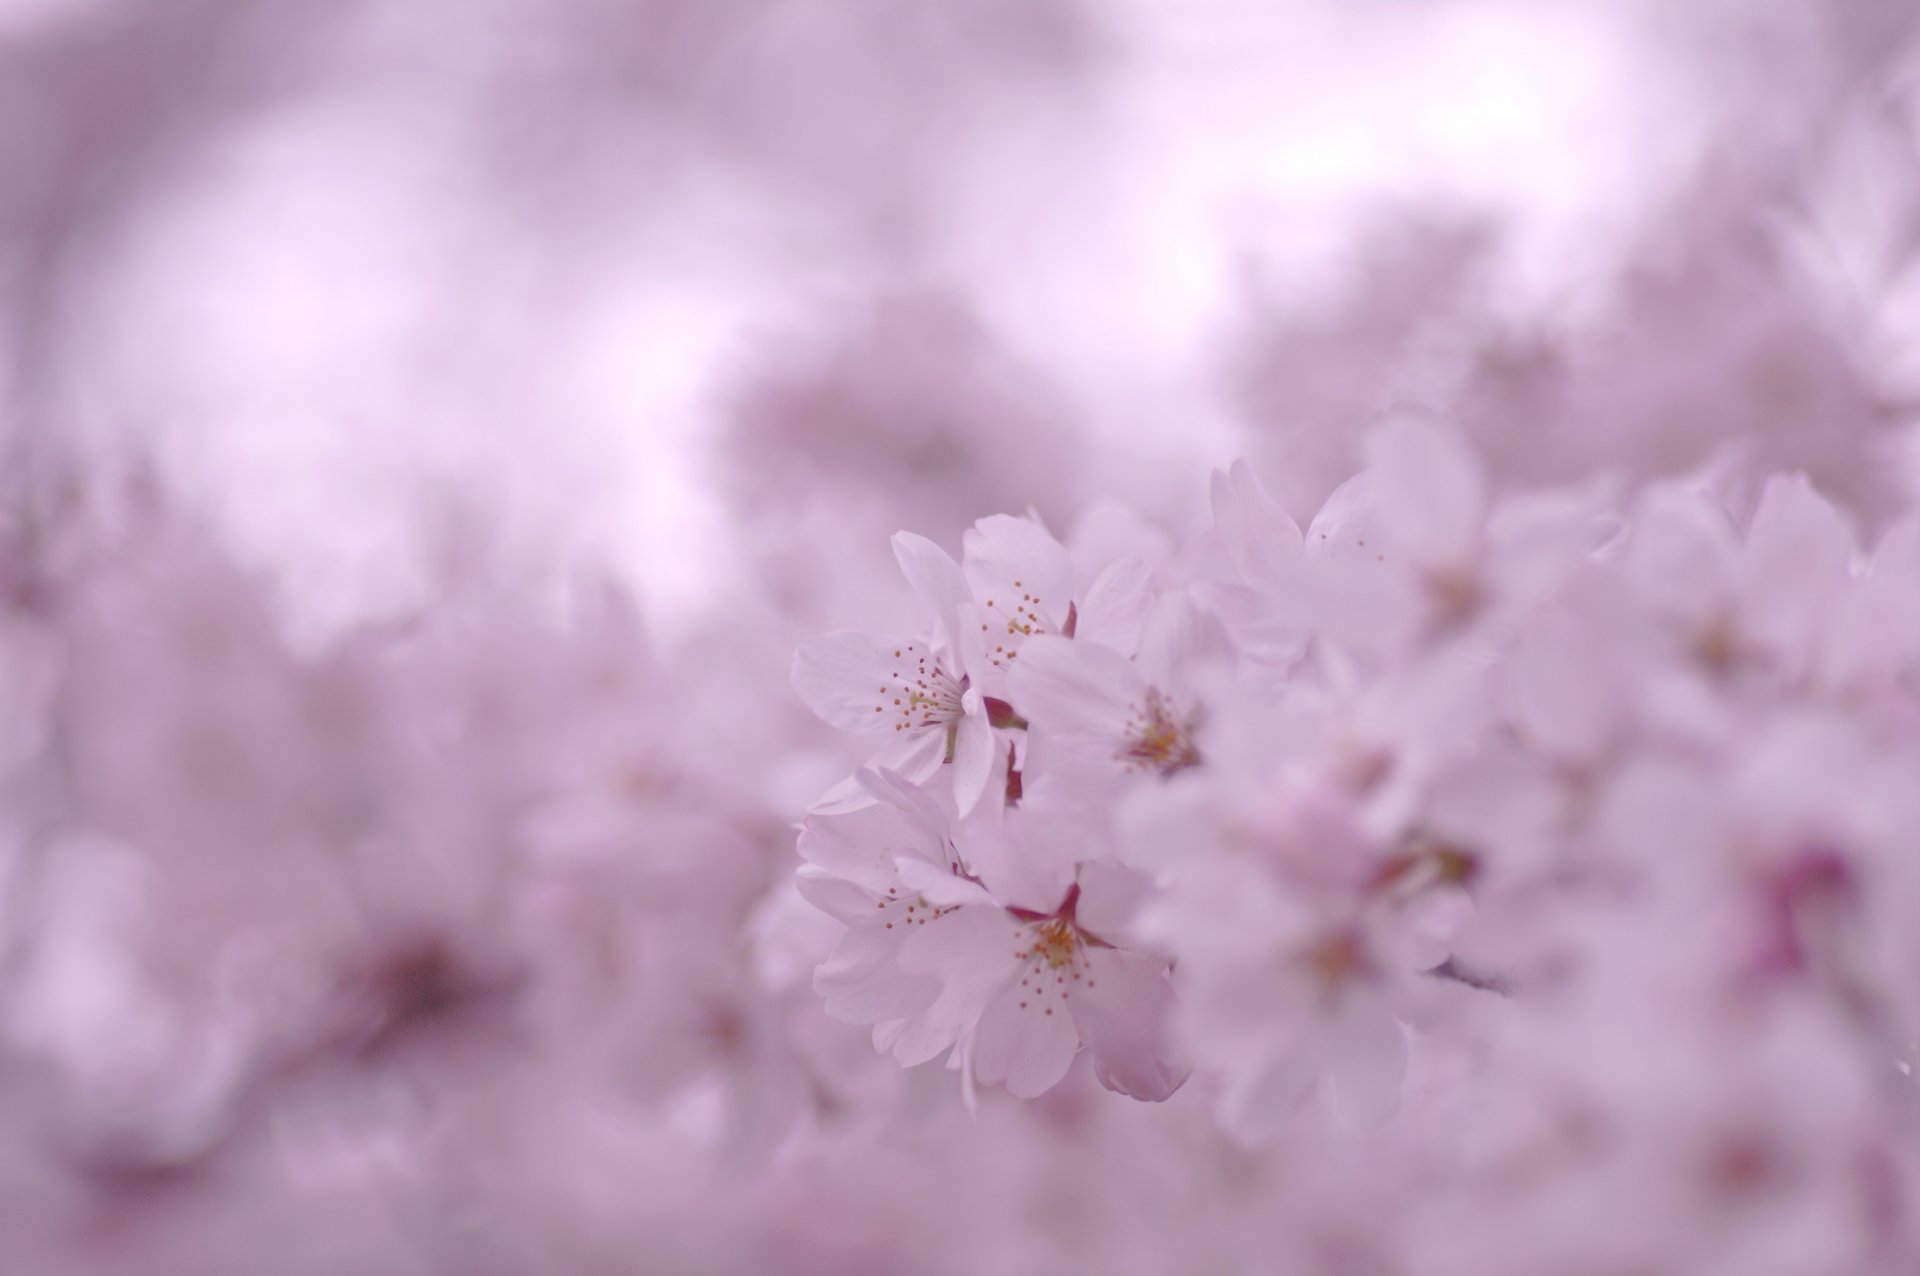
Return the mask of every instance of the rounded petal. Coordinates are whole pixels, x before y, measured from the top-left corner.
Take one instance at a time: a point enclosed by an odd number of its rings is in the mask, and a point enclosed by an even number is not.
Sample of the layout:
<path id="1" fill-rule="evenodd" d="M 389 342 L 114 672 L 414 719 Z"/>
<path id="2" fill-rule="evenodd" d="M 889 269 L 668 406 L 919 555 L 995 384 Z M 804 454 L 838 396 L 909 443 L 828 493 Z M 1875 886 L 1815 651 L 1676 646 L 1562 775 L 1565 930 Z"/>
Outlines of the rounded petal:
<path id="1" fill-rule="evenodd" d="M 1234 568 L 1248 585 L 1271 588 L 1286 583 L 1286 565 L 1301 553 L 1304 541 L 1299 526 L 1267 492 L 1244 460 L 1237 460 L 1228 472 L 1214 472 L 1211 483 L 1211 502 L 1220 544 Z"/>
<path id="2" fill-rule="evenodd" d="M 1015 617 L 1020 606 L 1050 621 L 1045 630 L 1055 633 L 1065 622 L 1074 599 L 1071 562 L 1066 550 L 1035 518 L 997 515 L 979 520 L 963 537 L 965 577 L 982 603 L 993 601 L 992 614 L 1006 620 Z"/>
<path id="3" fill-rule="evenodd" d="M 1131 663 L 1109 648 L 1086 645 L 1079 641 L 1043 636 L 1029 639 L 1010 680 L 1016 711 L 1036 726 L 1074 738 L 1118 739 L 1126 721 L 1129 704 L 1141 691 L 1140 680 Z"/>
<path id="4" fill-rule="evenodd" d="M 974 1035 L 972 1057 L 975 1078 L 986 1085 L 1003 1085 L 1015 1097 L 1032 1098 L 1048 1091 L 1064 1077 L 1081 1043 L 1073 1018 L 1057 1003 L 1042 1005 L 1042 999 L 1014 983 L 988 1003 Z"/>
<path id="5" fill-rule="evenodd" d="M 1110 562 L 1096 575 L 1078 600 L 1077 617 L 1073 637 L 1078 641 L 1103 645 L 1124 653 L 1132 652 L 1142 624 L 1152 603 L 1152 570 L 1148 560 L 1138 557 L 1127 557 Z"/>
<path id="6" fill-rule="evenodd" d="M 841 729 L 864 732 L 890 731 L 900 715 L 894 704 L 894 687 L 911 668 L 913 659 L 922 649 L 919 644 L 876 634 L 853 631 L 840 631 L 813 637 L 799 644 L 792 667 L 792 685 L 804 703 L 826 722 Z"/>
<path id="7" fill-rule="evenodd" d="M 1178 1089 L 1188 1075 L 1189 1067 L 1175 1058 L 1167 1028 L 1173 1004 L 1173 991 L 1164 966 L 1158 959 L 1111 949 L 1089 950 L 1086 980 L 1073 984 L 1066 1002 L 1079 1035 L 1090 1051 L 1098 1078 L 1107 1088 L 1140 1100 L 1163 1101 Z"/>
<path id="8" fill-rule="evenodd" d="M 906 935 L 905 925 L 896 924 L 889 930 L 884 922 L 870 920 L 849 928 L 826 961 L 814 972 L 813 989 L 824 998 L 827 1013 L 838 1020 L 860 1024 L 880 1023 L 911 1016 L 933 1005 L 940 991 L 939 981 L 929 975 L 901 971 L 896 961 Z"/>
<path id="9" fill-rule="evenodd" d="M 897 563 L 914 593 L 936 618 L 943 641 L 951 645 L 958 636 L 958 610 L 972 601 L 966 577 L 952 557 L 931 540 L 914 533 L 901 531 L 891 539 Z"/>
<path id="10" fill-rule="evenodd" d="M 992 774 L 996 759 L 993 732 L 982 712 L 970 713 L 957 724 L 952 763 L 955 797 L 959 814 L 963 816 L 969 813 L 979 801 Z"/>

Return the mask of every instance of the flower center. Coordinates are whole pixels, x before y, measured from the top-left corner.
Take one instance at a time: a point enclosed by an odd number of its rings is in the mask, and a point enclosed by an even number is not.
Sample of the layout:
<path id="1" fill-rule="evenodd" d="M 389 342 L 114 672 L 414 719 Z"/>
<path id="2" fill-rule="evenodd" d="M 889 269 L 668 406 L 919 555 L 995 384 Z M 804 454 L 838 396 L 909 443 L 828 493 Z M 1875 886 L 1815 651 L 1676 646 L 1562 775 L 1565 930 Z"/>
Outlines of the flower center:
<path id="1" fill-rule="evenodd" d="M 893 726 L 896 731 L 934 727 L 945 728 L 961 720 L 965 714 L 963 698 L 966 689 L 964 680 L 956 679 L 946 671 L 936 658 L 915 644 L 908 644 L 894 652 L 895 659 L 886 685 L 881 688 L 883 699 L 879 709 L 894 708 L 898 714 Z"/>
<path id="2" fill-rule="evenodd" d="M 1045 601 L 1036 593 L 1030 592 L 1022 581 L 1015 580 L 1012 589 L 1020 594 L 1017 601 L 1006 595 L 985 599 L 983 609 L 989 620 L 979 626 L 993 644 L 986 657 L 995 668 L 1002 668 L 1017 656 L 1019 647 L 1026 637 L 1053 632 L 1053 626 L 1042 610 Z M 1062 631 L 1071 638 L 1073 627 L 1071 618 Z M 1071 602 L 1068 614 L 1074 615 Z"/>
<path id="3" fill-rule="evenodd" d="M 1180 717 L 1171 700 L 1156 689 L 1149 688 L 1143 701 L 1131 709 L 1124 728 L 1127 742 L 1115 757 L 1130 771 L 1153 770 L 1167 776 L 1200 763 L 1200 756 L 1193 739 L 1193 716 Z"/>
<path id="4" fill-rule="evenodd" d="M 1080 886 L 1072 885 L 1059 908 L 1049 916 L 1021 908 L 1008 908 L 1015 917 L 1030 924 L 1030 942 L 1012 954 L 1022 967 L 1017 1004 L 1020 1010 L 1036 1009 L 1051 1017 L 1056 1008 L 1047 1002 L 1054 999 L 1064 1008 L 1074 985 L 1083 983 L 1090 988 L 1097 982 L 1088 973 L 1083 954 L 1089 946 L 1110 947 L 1096 936 L 1085 934 L 1077 927 L 1076 916 Z"/>

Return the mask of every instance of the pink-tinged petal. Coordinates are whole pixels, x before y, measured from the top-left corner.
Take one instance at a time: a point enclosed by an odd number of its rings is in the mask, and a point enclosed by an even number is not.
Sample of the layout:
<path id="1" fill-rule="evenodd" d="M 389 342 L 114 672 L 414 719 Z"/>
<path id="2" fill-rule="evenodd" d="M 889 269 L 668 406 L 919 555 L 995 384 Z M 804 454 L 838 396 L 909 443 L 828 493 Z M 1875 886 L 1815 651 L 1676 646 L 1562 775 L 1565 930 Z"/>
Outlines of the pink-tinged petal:
<path id="1" fill-rule="evenodd" d="M 970 713 L 957 724 L 952 764 L 954 789 L 958 812 L 962 817 L 971 812 L 985 791 L 995 764 L 994 734 L 986 719 L 984 709 L 978 713 Z"/>
<path id="2" fill-rule="evenodd" d="M 1183 692 L 1201 668 L 1217 666 L 1232 656 L 1232 648 L 1223 629 L 1213 616 L 1200 610 L 1184 591 L 1161 596 L 1143 628 L 1135 663 L 1145 681 L 1165 692 Z"/>
<path id="3" fill-rule="evenodd" d="M 1298 662 L 1305 650 L 1309 631 L 1307 615 L 1301 607 L 1277 605 L 1277 596 L 1245 586 L 1200 580 L 1189 588 L 1194 602 L 1211 614 L 1251 662 L 1286 669 Z"/>
<path id="4" fill-rule="evenodd" d="M 1043 998 L 1015 984 L 994 997 L 987 1005 L 972 1039 L 972 1060 L 975 1079 L 986 1085 L 1002 1085 L 1017 1098 L 1035 1098 L 1054 1087 L 1065 1075 L 1081 1043 L 1074 1021 L 1057 998 Z"/>
<path id="5" fill-rule="evenodd" d="M 1325 1084 L 1328 1101 L 1336 1117 L 1351 1128 L 1369 1131 L 1385 1124 L 1397 1112 L 1409 1058 L 1404 1030 L 1381 1001 L 1368 997 L 1350 997 L 1341 1004 L 1327 1028 L 1329 1034 Z"/>
<path id="6" fill-rule="evenodd" d="M 926 789 L 903 775 L 880 766 L 868 766 L 857 772 L 855 778 L 878 801 L 900 813 L 925 838 L 925 846 L 938 847 L 946 837 L 951 824 L 951 817 Z"/>
<path id="7" fill-rule="evenodd" d="M 1123 730 L 1131 703 L 1142 691 L 1139 676 L 1131 662 L 1112 649 L 1054 637 L 1037 637 L 1028 640 L 1010 680 L 1016 710 L 1033 725 L 1067 736 L 1117 741 Z"/>
<path id="8" fill-rule="evenodd" d="M 1079 864 L 1074 879 L 1083 887 L 1076 908 L 1077 923 L 1086 931 L 1105 940 L 1118 941 L 1128 933 L 1141 908 L 1154 895 L 1153 881 L 1146 874 L 1113 862 L 1093 861 Z"/>
<path id="9" fill-rule="evenodd" d="M 866 732 L 890 731 L 899 712 L 891 712 L 895 675 L 905 668 L 903 655 L 917 645 L 882 635 L 851 631 L 841 631 L 810 638 L 799 645 L 792 667 L 792 685 L 804 703 L 823 720 L 843 730 Z"/>
<path id="10" fill-rule="evenodd" d="M 902 1067 L 914 1067 L 929 1061 L 953 1046 L 958 1035 L 958 1025 L 938 1018 L 930 1011 L 889 1026 L 889 1031 L 883 1036 L 876 1031 L 875 1045 L 882 1052 L 891 1054 Z"/>
<path id="11" fill-rule="evenodd" d="M 996 905 L 993 897 L 981 886 L 955 874 L 951 869 L 922 860 L 903 858 L 897 862 L 900 884 L 904 891 L 940 907 L 977 906 L 991 909 Z"/>
<path id="12" fill-rule="evenodd" d="M 996 666 L 987 653 L 987 640 L 991 626 L 990 620 L 978 605 L 970 601 L 956 608 L 956 637 L 952 648 L 955 666 L 953 673 L 956 678 L 967 677 L 976 695 L 984 687 L 992 687 Z"/>
<path id="13" fill-rule="evenodd" d="M 906 927 L 897 906 L 886 909 L 894 928 L 874 918 L 852 927 L 843 935 L 826 962 L 815 971 L 813 989 L 824 998 L 827 1014 L 845 1022 L 865 1024 L 901 1019 L 929 1008 L 940 992 L 940 981 L 928 975 L 901 971 L 896 960 L 905 938 Z"/>
<path id="14" fill-rule="evenodd" d="M 973 601 L 965 575 L 953 558 L 931 540 L 911 532 L 901 531 L 891 539 L 897 563 L 915 594 L 937 619 L 942 640 L 951 647 L 958 635 L 960 608 Z"/>
<path id="15" fill-rule="evenodd" d="M 871 767 L 892 772 L 909 783 L 923 783 L 940 770 L 944 754 L 945 732 L 934 730 L 914 730 L 895 733 L 872 760 Z M 838 814 L 874 805 L 876 799 L 871 790 L 855 775 L 837 785 L 816 802 L 810 813 L 823 815 Z"/>
<path id="16" fill-rule="evenodd" d="M 1303 551 L 1303 536 L 1297 524 L 1266 491 L 1245 461 L 1240 459 L 1225 473 L 1215 471 L 1211 483 L 1211 500 L 1220 546 L 1244 582 L 1258 587 L 1271 588 L 1284 584 L 1286 566 Z"/>
<path id="17" fill-rule="evenodd" d="M 1376 503 L 1373 513 L 1386 544 L 1384 548 L 1415 556 L 1421 565 L 1450 566 L 1470 562 L 1477 546 L 1486 504 L 1485 478 L 1478 458 L 1457 434 L 1425 421 L 1400 419 L 1375 428 L 1366 441 L 1368 469 L 1374 476 Z"/>
<path id="18" fill-rule="evenodd" d="M 1023 927 L 999 907 L 968 907 L 942 918 L 938 924 L 916 929 L 901 952 L 901 966 L 910 972 L 935 974 L 944 980 L 956 978 L 990 982 L 1003 977 L 1015 967 L 1015 953 L 1023 944 Z"/>
<path id="19" fill-rule="evenodd" d="M 808 863 L 796 871 L 796 890 L 809 904 L 844 923 L 851 924 L 867 920 L 874 913 L 875 893 Z"/>
<path id="20" fill-rule="evenodd" d="M 1379 544 L 1376 530 L 1377 482 L 1374 475 L 1363 471 L 1339 486 L 1330 494 L 1310 524 L 1305 535 L 1306 550 L 1317 557 L 1374 561 L 1384 546 Z"/>
<path id="21" fill-rule="evenodd" d="M 1174 1002 L 1172 988 L 1161 960 L 1134 953 L 1098 948 L 1086 951 L 1086 979 L 1070 982 L 1063 1000 L 1091 1054 L 1098 1079 L 1111 1090 L 1145 1101 L 1162 1101 L 1179 1089 L 1190 1068 L 1175 1058 L 1167 1028 Z"/>
<path id="22" fill-rule="evenodd" d="M 1000 908 L 995 907 L 963 907 L 915 927 L 900 950 L 899 964 L 906 973 L 932 975 L 941 981 L 941 995 L 925 1013 L 928 1022 L 961 1027 L 976 1021 L 995 992 L 1013 980 L 1020 959 L 1014 955 L 1027 941 L 1025 928 Z"/>
<path id="23" fill-rule="evenodd" d="M 803 822 L 797 843 L 798 854 L 810 865 L 879 893 L 895 880 L 895 860 L 906 853 L 937 860 L 943 857 L 942 833 L 893 806 L 872 802 L 862 807 L 839 813 L 813 813 Z"/>
<path id="24" fill-rule="evenodd" d="M 965 577 L 982 606 L 991 602 L 989 618 L 1005 623 L 1020 620 L 1022 606 L 1028 615 L 1039 613 L 1047 632 L 1057 632 L 1066 620 L 1070 604 L 1074 602 L 1071 561 L 1064 547 L 1034 518 L 996 515 L 979 520 L 963 537 Z"/>
<path id="25" fill-rule="evenodd" d="M 1739 552 L 1737 540 L 1723 513 L 1697 494 L 1670 484 L 1651 489 L 1641 503 L 1625 548 L 1625 568 L 1639 594 L 1661 612 L 1681 618 L 1704 618 L 1730 607 Z"/>
<path id="26" fill-rule="evenodd" d="M 1152 568 L 1145 558 L 1129 557 L 1109 563 L 1095 576 L 1078 601 L 1077 624 L 1073 636 L 1077 641 L 1100 644 L 1128 654 L 1134 649 L 1140 628 L 1152 603 Z"/>

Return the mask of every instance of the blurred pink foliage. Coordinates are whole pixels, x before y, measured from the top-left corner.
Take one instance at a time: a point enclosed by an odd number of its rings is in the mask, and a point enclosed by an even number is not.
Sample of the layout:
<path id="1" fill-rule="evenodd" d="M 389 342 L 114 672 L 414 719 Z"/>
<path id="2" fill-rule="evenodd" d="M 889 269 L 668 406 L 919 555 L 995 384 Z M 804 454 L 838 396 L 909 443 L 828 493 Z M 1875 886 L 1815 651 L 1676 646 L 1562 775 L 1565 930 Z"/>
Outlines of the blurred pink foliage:
<path id="1" fill-rule="evenodd" d="M 0 1 L 0 1271 L 55 1276 L 1322 1272 L 1342 1276 L 1675 1272 L 1819 1276 L 1920 1271 L 1920 982 L 1920 449 L 1920 12 L 1895 0 L 1586 4 L 1013 0 L 336 4 Z"/>

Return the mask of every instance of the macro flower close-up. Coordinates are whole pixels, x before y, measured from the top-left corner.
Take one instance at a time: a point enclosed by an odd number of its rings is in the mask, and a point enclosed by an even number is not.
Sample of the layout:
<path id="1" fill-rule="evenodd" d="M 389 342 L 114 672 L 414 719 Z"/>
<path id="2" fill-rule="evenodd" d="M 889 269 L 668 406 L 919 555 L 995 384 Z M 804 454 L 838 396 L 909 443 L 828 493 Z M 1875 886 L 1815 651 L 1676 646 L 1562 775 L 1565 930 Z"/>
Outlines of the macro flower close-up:
<path id="1" fill-rule="evenodd" d="M 0 1276 L 1912 1276 L 1920 1270 L 1920 12 L 1912 0 L 413 0 L 0 0 Z"/>

